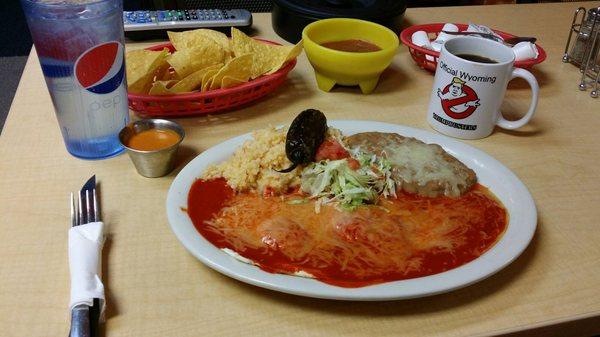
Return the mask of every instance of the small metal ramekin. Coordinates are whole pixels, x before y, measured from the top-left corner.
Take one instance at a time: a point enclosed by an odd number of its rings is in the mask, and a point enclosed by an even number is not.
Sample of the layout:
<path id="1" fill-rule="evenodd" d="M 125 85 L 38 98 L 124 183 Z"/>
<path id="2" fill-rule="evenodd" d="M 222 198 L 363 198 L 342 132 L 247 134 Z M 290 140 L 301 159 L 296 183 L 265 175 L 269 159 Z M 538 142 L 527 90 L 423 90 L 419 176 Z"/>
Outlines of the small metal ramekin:
<path id="1" fill-rule="evenodd" d="M 182 127 L 174 122 L 162 119 L 144 119 L 130 123 L 119 132 L 119 139 L 121 143 L 126 149 L 138 173 L 143 176 L 151 178 L 164 176 L 173 170 L 176 154 L 179 146 L 185 137 L 185 133 Z M 179 141 L 171 146 L 161 149 L 148 151 L 138 150 L 127 146 L 129 139 L 136 134 L 149 129 L 167 130 L 171 130 L 177 133 L 180 137 Z"/>

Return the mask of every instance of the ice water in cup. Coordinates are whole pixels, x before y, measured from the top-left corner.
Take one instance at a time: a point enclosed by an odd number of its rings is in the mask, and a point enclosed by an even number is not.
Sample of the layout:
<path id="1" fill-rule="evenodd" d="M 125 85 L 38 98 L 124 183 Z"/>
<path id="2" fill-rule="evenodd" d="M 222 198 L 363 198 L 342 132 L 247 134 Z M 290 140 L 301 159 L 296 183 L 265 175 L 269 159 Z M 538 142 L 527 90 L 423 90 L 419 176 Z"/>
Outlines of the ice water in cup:
<path id="1" fill-rule="evenodd" d="M 100 159 L 113 156 L 124 150 L 118 139 L 118 133 L 128 122 L 129 117 L 126 86 L 123 35 L 122 1 L 118 0 L 45 0 L 20 0 L 22 4 L 56 114 L 67 149 L 74 156 L 86 159 Z"/>

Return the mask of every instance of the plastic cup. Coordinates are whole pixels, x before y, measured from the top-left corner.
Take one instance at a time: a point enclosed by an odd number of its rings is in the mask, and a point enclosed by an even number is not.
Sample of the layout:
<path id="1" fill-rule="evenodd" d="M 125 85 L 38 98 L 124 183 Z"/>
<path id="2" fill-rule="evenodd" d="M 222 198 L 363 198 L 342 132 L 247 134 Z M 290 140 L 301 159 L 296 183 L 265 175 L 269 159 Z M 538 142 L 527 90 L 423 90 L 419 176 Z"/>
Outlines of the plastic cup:
<path id="1" fill-rule="evenodd" d="M 122 152 L 123 148 L 118 139 L 118 132 L 128 123 L 129 115 L 125 73 L 122 0 L 63 0 L 59 1 L 21 0 L 22 5 L 61 131 L 68 152 L 74 156 L 85 159 L 100 159 L 110 157 Z"/>

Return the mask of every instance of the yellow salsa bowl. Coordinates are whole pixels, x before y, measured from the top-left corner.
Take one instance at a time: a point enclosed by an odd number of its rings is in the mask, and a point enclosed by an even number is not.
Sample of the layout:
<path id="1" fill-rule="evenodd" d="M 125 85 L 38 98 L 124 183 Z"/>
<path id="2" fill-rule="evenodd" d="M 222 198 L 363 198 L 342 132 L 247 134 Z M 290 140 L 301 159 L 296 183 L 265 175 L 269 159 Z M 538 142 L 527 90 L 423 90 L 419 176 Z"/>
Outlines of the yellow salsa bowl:
<path id="1" fill-rule="evenodd" d="M 377 85 L 380 75 L 389 65 L 399 46 L 398 35 L 391 30 L 381 25 L 364 20 L 345 18 L 336 18 L 316 21 L 306 26 L 302 33 L 304 49 L 309 61 L 314 68 L 317 84 L 320 89 L 327 92 L 336 84 L 347 86 L 359 85 L 362 93 L 367 94 L 371 93 Z M 320 46 L 324 43 L 335 41 L 349 40 L 352 39 L 364 40 L 375 44 L 382 50 L 370 52 L 349 52 L 336 50 Z"/>

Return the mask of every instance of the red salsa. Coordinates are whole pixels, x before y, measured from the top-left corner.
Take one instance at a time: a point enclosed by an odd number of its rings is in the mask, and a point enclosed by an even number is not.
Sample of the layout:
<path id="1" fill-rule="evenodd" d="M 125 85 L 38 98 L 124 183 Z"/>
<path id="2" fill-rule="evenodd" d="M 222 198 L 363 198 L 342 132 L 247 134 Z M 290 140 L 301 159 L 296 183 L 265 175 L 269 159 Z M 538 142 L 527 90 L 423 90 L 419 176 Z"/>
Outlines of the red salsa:
<path id="1" fill-rule="evenodd" d="M 356 39 L 347 39 L 349 40 L 333 41 L 329 42 L 321 43 L 321 46 L 331 49 L 348 52 L 356 52 L 360 53 L 369 52 L 379 51 L 382 49 L 375 44 L 364 40 Z"/>

